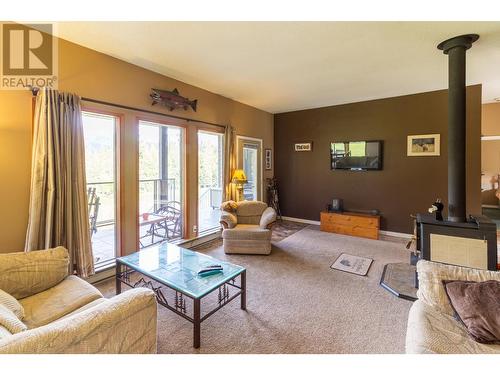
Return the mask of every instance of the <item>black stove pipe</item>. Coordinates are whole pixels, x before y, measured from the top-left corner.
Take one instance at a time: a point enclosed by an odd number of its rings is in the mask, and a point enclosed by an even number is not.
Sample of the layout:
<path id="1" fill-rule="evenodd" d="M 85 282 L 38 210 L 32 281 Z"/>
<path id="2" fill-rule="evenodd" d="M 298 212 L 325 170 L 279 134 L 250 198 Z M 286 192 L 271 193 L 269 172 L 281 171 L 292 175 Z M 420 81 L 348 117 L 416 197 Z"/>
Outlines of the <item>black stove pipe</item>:
<path id="1" fill-rule="evenodd" d="M 448 220 L 454 222 L 463 222 L 467 221 L 466 214 L 466 52 L 479 37 L 477 34 L 469 34 L 459 36 L 443 41 L 436 47 L 448 55 L 449 61 L 449 80 L 448 103 Z"/>

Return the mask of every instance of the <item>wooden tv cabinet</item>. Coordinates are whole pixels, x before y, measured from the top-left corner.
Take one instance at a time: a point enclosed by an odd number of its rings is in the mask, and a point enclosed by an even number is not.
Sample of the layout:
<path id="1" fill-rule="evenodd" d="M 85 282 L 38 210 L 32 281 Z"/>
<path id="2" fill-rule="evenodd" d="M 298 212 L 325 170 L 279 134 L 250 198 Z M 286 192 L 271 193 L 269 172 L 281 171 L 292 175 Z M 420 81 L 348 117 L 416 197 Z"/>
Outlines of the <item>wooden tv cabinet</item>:
<path id="1" fill-rule="evenodd" d="M 320 229 L 321 231 L 354 236 L 375 239 L 379 239 L 380 216 L 348 212 L 321 212 L 320 217 Z"/>

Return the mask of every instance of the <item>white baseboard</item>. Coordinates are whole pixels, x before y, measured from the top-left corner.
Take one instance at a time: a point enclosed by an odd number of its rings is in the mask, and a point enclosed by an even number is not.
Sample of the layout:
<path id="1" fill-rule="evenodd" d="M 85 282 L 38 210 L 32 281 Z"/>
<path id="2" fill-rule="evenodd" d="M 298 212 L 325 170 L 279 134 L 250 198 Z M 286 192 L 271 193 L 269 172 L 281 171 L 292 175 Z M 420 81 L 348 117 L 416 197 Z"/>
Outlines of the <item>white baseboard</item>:
<path id="1" fill-rule="evenodd" d="M 387 231 L 383 230 L 379 230 L 379 233 L 383 235 L 394 237 L 402 238 L 406 239 L 410 239 L 412 238 L 412 234 L 399 232 Z"/>
<path id="2" fill-rule="evenodd" d="M 411 234 L 399 232 L 380 230 L 379 233 L 383 235 L 401 238 L 409 239 L 413 236 Z M 314 225 L 320 225 L 320 221 L 317 221 L 305 219 L 282 216 L 282 219 L 285 220 L 302 223 Z"/>
<path id="3" fill-rule="evenodd" d="M 204 234 L 202 234 L 198 237 L 193 239 L 183 240 L 176 244 L 183 247 L 184 248 L 191 248 L 212 240 L 216 239 L 221 237 L 221 229 L 217 229 Z"/>
<path id="4" fill-rule="evenodd" d="M 302 223 L 314 225 L 320 225 L 320 221 L 316 221 L 304 219 L 282 216 L 282 219 L 285 220 Z"/>

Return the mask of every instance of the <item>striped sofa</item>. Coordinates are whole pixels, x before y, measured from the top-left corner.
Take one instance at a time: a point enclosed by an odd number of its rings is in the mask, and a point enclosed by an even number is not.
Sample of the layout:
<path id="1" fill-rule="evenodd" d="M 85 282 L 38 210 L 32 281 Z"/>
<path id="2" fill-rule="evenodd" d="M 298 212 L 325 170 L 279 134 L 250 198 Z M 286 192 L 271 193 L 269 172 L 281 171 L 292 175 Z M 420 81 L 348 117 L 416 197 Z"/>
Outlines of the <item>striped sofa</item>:
<path id="1" fill-rule="evenodd" d="M 157 306 L 154 293 L 148 289 L 140 288 L 129 290 L 107 300 L 94 286 L 73 275 L 68 275 L 69 255 L 65 248 L 59 247 L 54 249 L 35 251 L 27 253 L 23 252 L 0 254 L 0 354 L 15 353 L 156 353 L 157 337 Z"/>

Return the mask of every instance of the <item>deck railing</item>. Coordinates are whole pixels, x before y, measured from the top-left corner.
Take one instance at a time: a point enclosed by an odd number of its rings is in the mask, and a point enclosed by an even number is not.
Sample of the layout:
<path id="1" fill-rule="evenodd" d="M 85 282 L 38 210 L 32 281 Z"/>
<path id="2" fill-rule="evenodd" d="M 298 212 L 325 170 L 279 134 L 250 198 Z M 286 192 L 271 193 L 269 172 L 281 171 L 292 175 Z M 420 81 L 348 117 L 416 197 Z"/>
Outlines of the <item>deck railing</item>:
<path id="1" fill-rule="evenodd" d="M 163 202 L 181 200 L 176 190 L 176 180 L 172 178 L 168 179 L 145 179 L 139 180 L 139 190 L 141 206 L 146 207 L 146 211 L 157 210 Z M 96 226 L 102 226 L 114 224 L 115 220 L 115 207 L 116 203 L 115 194 L 115 183 L 112 181 L 104 181 L 100 182 L 87 182 L 87 188 L 92 187 L 96 187 L 96 196 L 98 196 L 100 201 Z"/>

